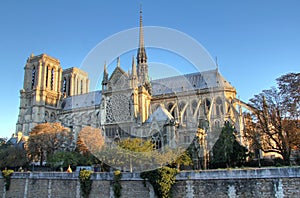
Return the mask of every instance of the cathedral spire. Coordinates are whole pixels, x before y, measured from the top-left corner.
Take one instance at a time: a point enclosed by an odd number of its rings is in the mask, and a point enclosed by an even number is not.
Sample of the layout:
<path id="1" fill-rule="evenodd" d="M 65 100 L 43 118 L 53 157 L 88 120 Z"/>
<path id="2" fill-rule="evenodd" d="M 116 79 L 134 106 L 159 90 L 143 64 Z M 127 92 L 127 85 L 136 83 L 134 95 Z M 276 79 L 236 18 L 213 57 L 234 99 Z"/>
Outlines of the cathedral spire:
<path id="1" fill-rule="evenodd" d="M 139 37 L 139 45 L 137 55 L 137 73 L 139 84 L 145 87 L 148 92 L 151 93 L 151 87 L 148 76 L 148 69 L 147 58 L 144 41 L 143 25 L 142 21 L 142 10 L 140 7 L 140 18 Z"/>
<path id="2" fill-rule="evenodd" d="M 137 56 L 137 61 L 138 65 L 140 63 L 146 63 L 147 61 L 147 57 L 145 49 L 144 40 L 143 24 L 142 21 L 143 23 L 142 14 L 142 9 L 140 6 L 140 19 L 139 24 L 140 22 L 139 27 L 139 46 Z"/>

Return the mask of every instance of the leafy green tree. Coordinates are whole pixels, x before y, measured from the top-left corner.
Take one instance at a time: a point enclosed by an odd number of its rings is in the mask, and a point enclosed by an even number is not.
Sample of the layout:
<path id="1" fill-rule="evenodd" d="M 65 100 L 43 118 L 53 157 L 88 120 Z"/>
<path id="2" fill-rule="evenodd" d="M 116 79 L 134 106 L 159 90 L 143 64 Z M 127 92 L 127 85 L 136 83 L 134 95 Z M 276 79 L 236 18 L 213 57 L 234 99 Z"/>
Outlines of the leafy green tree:
<path id="1" fill-rule="evenodd" d="M 193 164 L 193 162 L 188 152 L 189 151 L 185 151 L 181 153 L 172 164 L 176 166 L 178 171 L 180 170 L 180 166 L 182 165 L 184 166 L 188 166 Z"/>
<path id="2" fill-rule="evenodd" d="M 130 151 L 139 152 L 148 152 L 153 151 L 153 147 L 154 147 L 153 143 L 149 140 L 147 141 L 140 138 L 129 138 L 122 140 L 116 143 L 120 148 L 125 149 Z"/>
<path id="3" fill-rule="evenodd" d="M 23 148 L 17 147 L 11 144 L 3 143 L 0 147 L 0 169 L 4 169 L 4 168 L 8 167 L 16 169 L 18 167 L 23 167 L 27 166 L 28 162 L 27 159 L 26 152 Z"/>
<path id="4" fill-rule="evenodd" d="M 72 151 L 58 151 L 48 156 L 47 163 L 47 165 L 51 166 L 51 167 L 56 169 L 60 167 L 66 168 L 67 167 L 70 165 L 75 166 L 79 164 L 80 156 L 81 158 L 80 154 Z"/>
<path id="5" fill-rule="evenodd" d="M 247 150 L 245 147 L 241 146 L 239 142 L 236 139 L 236 133 L 235 129 L 230 122 L 226 121 L 224 124 L 224 126 L 218 139 L 213 147 L 213 155 L 211 163 L 213 167 L 217 168 L 218 167 L 224 167 L 224 165 L 227 167 L 231 167 L 238 166 L 242 164 L 246 161 L 247 154 Z"/>

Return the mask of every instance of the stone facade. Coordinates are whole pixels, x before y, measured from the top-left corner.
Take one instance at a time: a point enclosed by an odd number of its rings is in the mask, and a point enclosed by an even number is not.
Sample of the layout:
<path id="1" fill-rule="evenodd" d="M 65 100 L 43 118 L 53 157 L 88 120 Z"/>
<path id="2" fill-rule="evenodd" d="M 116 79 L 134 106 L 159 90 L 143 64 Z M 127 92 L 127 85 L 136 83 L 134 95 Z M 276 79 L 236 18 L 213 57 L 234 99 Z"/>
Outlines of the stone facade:
<path id="1" fill-rule="evenodd" d="M 172 189 L 173 197 L 177 198 L 188 197 L 186 198 L 203 197 L 227 197 L 231 198 L 236 197 L 274 197 L 278 198 L 287 197 L 300 197 L 299 184 L 300 186 L 300 170 L 298 166 L 294 168 L 280 168 L 258 169 L 243 169 L 221 170 L 194 172 L 182 172 L 177 175 L 176 182 Z M 80 198 L 80 184 L 78 178 L 78 173 L 63 173 L 55 172 L 43 173 L 39 172 L 25 173 L 19 173 L 17 172 L 12 175 L 10 190 L 6 192 L 4 189 L 4 179 L 0 175 L 0 193 L 3 198 L 14 197 L 37 197 L 41 198 L 46 197 L 50 198 L 55 197 L 70 198 L 68 197 Z M 122 197 L 145 197 L 153 198 L 155 197 L 153 188 L 147 181 L 145 186 L 138 173 L 124 173 L 121 180 L 122 190 Z M 90 197 L 97 198 L 101 197 L 105 198 L 109 197 L 113 198 L 112 182 L 113 180 L 113 173 L 93 173 L 92 178 L 93 182 Z"/>
<path id="2" fill-rule="evenodd" d="M 115 69 L 110 76 L 105 67 L 103 72 L 102 89 L 89 92 L 89 79 L 87 73 L 77 68 L 62 69 L 59 60 L 45 54 L 29 57 L 25 66 L 24 85 L 20 93 L 20 108 L 16 131 L 22 131 L 24 135 L 28 134 L 35 125 L 44 122 L 61 122 L 63 126 L 69 127 L 74 134 L 75 140 L 80 130 L 85 126 L 90 126 L 102 129 L 103 135 L 107 144 L 119 139 L 130 137 L 140 137 L 152 140 L 158 149 L 165 146 L 173 147 L 189 145 L 195 137 L 196 132 L 201 132 L 202 140 L 202 155 L 210 155 L 203 150 L 210 151 L 218 138 L 224 121 L 229 121 L 233 123 L 239 134 L 237 138 L 243 144 L 243 127 L 242 102 L 236 98 L 236 89 L 227 81 L 223 78 L 218 69 L 149 81 L 146 50 L 144 44 L 142 21 L 142 16 L 140 16 L 140 39 L 136 60 L 133 58 L 131 71 L 125 72 L 121 67 L 119 58 Z"/>

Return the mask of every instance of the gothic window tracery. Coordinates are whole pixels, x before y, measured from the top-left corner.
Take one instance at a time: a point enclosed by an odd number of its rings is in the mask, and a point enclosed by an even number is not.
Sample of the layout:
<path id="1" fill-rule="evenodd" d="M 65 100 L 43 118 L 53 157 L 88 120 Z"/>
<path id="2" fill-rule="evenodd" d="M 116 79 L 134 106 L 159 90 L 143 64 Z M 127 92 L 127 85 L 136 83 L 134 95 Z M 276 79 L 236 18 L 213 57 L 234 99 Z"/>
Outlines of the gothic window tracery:
<path id="1" fill-rule="evenodd" d="M 107 114 L 107 118 L 106 118 L 108 122 L 117 122 L 130 120 L 130 102 L 128 98 L 124 95 L 120 94 L 115 94 L 117 95 L 112 95 L 108 101 L 107 102 L 106 110 Z"/>
<path id="2" fill-rule="evenodd" d="M 154 146 L 154 149 L 158 149 L 162 148 L 162 141 L 160 133 L 157 131 L 155 132 L 154 133 L 154 134 L 151 139 L 152 142 Z"/>

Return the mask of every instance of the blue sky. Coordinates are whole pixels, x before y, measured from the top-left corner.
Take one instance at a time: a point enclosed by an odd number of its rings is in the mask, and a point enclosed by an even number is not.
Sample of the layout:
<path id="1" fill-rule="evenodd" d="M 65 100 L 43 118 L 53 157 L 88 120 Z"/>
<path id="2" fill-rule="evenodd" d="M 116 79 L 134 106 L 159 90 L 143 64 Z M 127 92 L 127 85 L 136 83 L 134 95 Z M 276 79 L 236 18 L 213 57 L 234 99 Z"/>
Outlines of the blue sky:
<path id="1" fill-rule="evenodd" d="M 27 58 L 32 52 L 37 55 L 43 52 L 59 59 L 63 68 L 74 66 L 80 67 L 87 54 L 99 43 L 104 39 L 118 32 L 138 26 L 139 8 L 141 2 L 143 6 L 143 22 L 145 26 L 161 26 L 176 29 L 192 37 L 204 46 L 212 57 L 218 57 L 219 68 L 222 75 L 236 87 L 239 97 L 246 102 L 261 91 L 275 85 L 275 79 L 281 75 L 290 72 L 299 72 L 300 58 L 300 1 L 257 0 L 241 1 L 219 1 L 215 0 L 207 1 L 164 1 L 158 0 L 140 1 L 102 1 L 98 0 L 92 1 L 67 0 L 41 1 L 12 1 L 0 1 L 0 63 L 2 71 L 0 81 L 1 91 L 0 116 L 0 137 L 10 137 L 15 130 L 19 105 L 19 91 L 22 87 L 24 66 Z M 155 53 L 151 53 L 147 55 L 149 61 L 166 61 L 171 64 L 166 58 L 154 57 Z M 121 59 L 121 66 L 130 62 Z"/>

